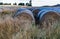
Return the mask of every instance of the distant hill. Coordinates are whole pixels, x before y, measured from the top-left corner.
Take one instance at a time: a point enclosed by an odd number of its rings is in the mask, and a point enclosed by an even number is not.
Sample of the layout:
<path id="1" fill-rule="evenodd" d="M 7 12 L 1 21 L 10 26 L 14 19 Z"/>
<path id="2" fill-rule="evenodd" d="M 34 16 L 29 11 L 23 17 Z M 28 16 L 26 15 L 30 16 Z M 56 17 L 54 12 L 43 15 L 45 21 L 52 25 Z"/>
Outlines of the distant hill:
<path id="1" fill-rule="evenodd" d="M 60 4 L 56 4 L 58 5 L 54 5 L 53 7 L 60 7 Z"/>
<path id="2" fill-rule="evenodd" d="M 60 7 L 60 4 L 56 4 L 58 5 L 48 6 L 50 5 L 41 6 L 44 7 Z"/>

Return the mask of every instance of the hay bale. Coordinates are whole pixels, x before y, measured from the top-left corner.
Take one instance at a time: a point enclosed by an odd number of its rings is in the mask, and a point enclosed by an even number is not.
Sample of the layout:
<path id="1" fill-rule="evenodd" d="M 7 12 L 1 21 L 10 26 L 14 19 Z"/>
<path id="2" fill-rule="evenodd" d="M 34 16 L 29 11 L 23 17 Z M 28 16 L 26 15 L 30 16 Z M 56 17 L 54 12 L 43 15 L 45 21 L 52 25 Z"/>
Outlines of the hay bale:
<path id="1" fill-rule="evenodd" d="M 24 8 L 19 8 L 21 9 L 17 10 L 17 13 L 13 16 L 16 17 L 17 17 L 21 20 L 25 20 L 25 21 L 29 20 L 30 22 L 34 22 L 34 17 L 32 12 L 31 11 Z"/>
<path id="2" fill-rule="evenodd" d="M 31 11 L 35 9 L 35 7 L 28 7 L 27 9 Z"/>
<path id="3" fill-rule="evenodd" d="M 59 21 L 60 15 L 59 17 L 58 13 L 54 12 L 46 12 L 48 13 L 44 15 L 40 21 L 41 25 L 40 23 L 42 29 L 42 27 L 46 28 L 49 28 L 55 23 Z"/>
<path id="4" fill-rule="evenodd" d="M 9 14 L 13 13 L 14 14 L 16 12 L 17 8 L 9 7 L 3 7 L 3 12 L 2 10 L 3 14 Z"/>
<path id="5" fill-rule="evenodd" d="M 13 19 L 12 17 L 8 16 L 6 17 L 3 19 L 4 18 L 0 18 L 0 39 L 12 39 L 14 37 L 11 37 L 20 31 L 20 24 L 18 19 Z"/>
<path id="6" fill-rule="evenodd" d="M 0 39 L 12 39 L 12 33 L 14 32 L 13 29 L 13 27 L 14 29 L 13 24 L 14 26 L 12 18 L 8 17 L 4 19 L 2 18 L 0 18 Z"/>
<path id="7" fill-rule="evenodd" d="M 39 25 L 37 24 L 39 23 L 38 20 L 37 14 L 39 13 L 40 9 L 36 8 L 38 9 L 35 9 L 32 11 L 35 19 L 35 24 Z"/>
<path id="8" fill-rule="evenodd" d="M 32 11 L 34 15 L 37 15 L 39 13 L 40 9 L 35 9 Z"/>
<path id="9" fill-rule="evenodd" d="M 22 32 L 22 30 L 27 31 L 28 30 L 31 29 L 32 24 L 30 22 L 28 22 L 29 20 L 26 21 L 25 20 L 20 20 L 20 19 L 18 19 L 18 17 L 16 17 L 13 19 L 12 17 L 9 16 L 7 16 L 4 19 L 3 18 L 0 18 L 0 39 L 12 39 L 15 38 L 15 35 L 16 37 L 20 35 L 18 35 L 18 32 Z M 25 18 L 23 18 L 23 16 L 21 18 L 25 19 Z M 18 39 L 19 37 L 17 39 Z M 23 14 L 22 14 L 23 15 Z M 25 14 L 24 15 L 25 15 Z M 16 35 L 17 35 L 17 36 Z"/>
<path id="10" fill-rule="evenodd" d="M 0 39 L 13 39 L 13 36 L 15 39 L 15 35 L 19 34 L 17 33 L 21 31 L 20 30 L 24 29 L 25 31 L 30 29 L 32 25 L 31 23 L 31 19 L 33 22 L 33 19 L 31 15 L 25 13 L 25 12 L 23 13 L 22 13 L 18 15 L 16 15 L 18 16 L 13 19 L 10 15 L 9 17 L 9 15 L 4 17 L 5 18 L 0 18 Z"/>
<path id="11" fill-rule="evenodd" d="M 2 13 L 3 9 L 1 7 L 0 9 L 0 13 Z"/>

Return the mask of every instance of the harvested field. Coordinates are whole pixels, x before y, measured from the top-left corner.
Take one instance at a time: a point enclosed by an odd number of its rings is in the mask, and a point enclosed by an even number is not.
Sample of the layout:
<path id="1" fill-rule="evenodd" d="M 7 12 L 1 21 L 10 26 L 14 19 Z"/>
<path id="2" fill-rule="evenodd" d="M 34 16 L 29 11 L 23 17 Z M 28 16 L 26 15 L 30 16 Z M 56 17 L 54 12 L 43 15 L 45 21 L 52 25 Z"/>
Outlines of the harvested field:
<path id="1" fill-rule="evenodd" d="M 51 29 L 46 29 L 48 30 L 44 29 L 38 29 L 35 25 L 25 21 L 25 22 L 22 20 L 20 20 L 17 18 L 14 19 L 10 16 L 6 17 L 5 18 L 5 19 L 0 18 L 0 39 L 49 39 L 47 38 L 51 39 L 55 38 L 55 39 L 59 38 L 60 34 L 59 31 L 60 33 L 60 27 L 59 29 L 60 25 L 60 20 L 59 23 L 55 22 L 57 23 L 53 24 Z M 55 35 L 56 35 L 56 36 L 55 37 Z"/>
<path id="2" fill-rule="evenodd" d="M 15 13 L 15 8 L 13 12 L 9 10 L 6 8 L 7 10 L 5 11 L 5 10 L 3 12 L 0 12 L 0 39 L 60 39 L 60 19 L 59 18 L 60 16 L 57 15 L 56 14 L 53 14 L 54 12 L 52 13 L 52 12 L 47 12 L 52 14 L 46 14 L 46 15 L 44 15 L 44 20 L 42 19 L 42 23 L 43 25 L 42 25 L 44 28 L 41 29 L 41 28 L 38 28 L 34 23 L 31 22 L 34 21 L 31 15 L 28 14 L 24 12 L 22 14 L 20 14 L 19 15 L 15 17 L 14 18 L 12 17 L 14 14 Z M 48 23 L 48 25 L 44 23 L 44 22 Z M 47 28 L 46 26 L 50 26 Z M 11 14 L 11 13 L 13 13 Z M 52 19 L 50 20 L 50 19 Z M 17 9 L 16 9 L 17 10 Z M 36 13 L 37 13 L 37 12 Z M 8 13 L 9 13 L 9 14 Z M 58 20 L 57 20 L 58 19 Z M 50 27 L 51 26 L 51 27 Z"/>

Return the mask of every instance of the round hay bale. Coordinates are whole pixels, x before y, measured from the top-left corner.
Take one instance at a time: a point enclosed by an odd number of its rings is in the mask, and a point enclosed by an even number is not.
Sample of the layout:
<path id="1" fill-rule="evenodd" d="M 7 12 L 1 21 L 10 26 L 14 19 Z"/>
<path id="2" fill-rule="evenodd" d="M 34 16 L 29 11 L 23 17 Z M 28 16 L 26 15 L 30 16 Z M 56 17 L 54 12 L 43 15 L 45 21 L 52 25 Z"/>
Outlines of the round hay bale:
<path id="1" fill-rule="evenodd" d="M 30 26 L 30 24 L 35 22 L 35 20 L 32 12 L 31 11 L 24 8 L 20 8 L 20 9 L 16 11 L 18 12 L 14 15 L 14 19 L 16 16 L 20 21 L 21 26 L 26 26 L 24 25 L 29 26 Z"/>
<path id="2" fill-rule="evenodd" d="M 31 8 L 26 8 L 31 11 L 35 9 L 34 7 L 29 7 Z"/>
<path id="3" fill-rule="evenodd" d="M 36 9 L 32 10 L 35 20 L 35 24 L 39 25 L 37 24 L 39 23 L 38 20 L 37 14 L 38 14 L 40 10 L 39 8 Z"/>
<path id="4" fill-rule="evenodd" d="M 1 7 L 0 9 L 0 13 L 2 13 L 3 9 Z"/>
<path id="5" fill-rule="evenodd" d="M 13 7 L 5 7 L 1 8 L 3 9 L 2 13 L 5 14 L 14 14 L 16 12 L 17 8 Z"/>
<path id="6" fill-rule="evenodd" d="M 35 9 L 32 11 L 34 15 L 37 15 L 40 10 L 41 9 Z"/>
<path id="7" fill-rule="evenodd" d="M 47 12 L 47 14 L 45 14 L 39 22 L 40 22 L 41 28 L 43 27 L 44 28 L 49 28 L 55 23 L 59 21 L 60 15 L 59 17 L 58 13 L 54 12 Z"/>

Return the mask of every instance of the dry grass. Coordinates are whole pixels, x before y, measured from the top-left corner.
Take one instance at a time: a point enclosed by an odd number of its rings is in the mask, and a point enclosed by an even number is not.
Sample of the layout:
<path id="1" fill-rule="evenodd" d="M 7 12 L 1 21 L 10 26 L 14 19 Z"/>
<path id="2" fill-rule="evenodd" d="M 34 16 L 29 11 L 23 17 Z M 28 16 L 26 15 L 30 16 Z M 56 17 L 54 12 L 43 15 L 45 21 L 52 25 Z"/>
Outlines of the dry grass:
<path id="1" fill-rule="evenodd" d="M 14 19 L 7 17 L 9 18 L 3 18 L 5 19 L 1 18 L 0 19 L 0 39 L 11 39 L 11 36 L 14 32 L 14 25 L 12 20 Z"/>
<path id="2" fill-rule="evenodd" d="M 55 23 L 50 27 L 48 29 L 44 28 L 42 29 L 38 29 L 38 27 L 34 25 L 36 24 L 32 23 L 28 20 L 21 20 L 17 18 L 12 18 L 11 14 L 7 15 L 9 14 L 5 15 L 3 13 L 3 17 L 1 14 L 0 19 L 0 39 L 60 39 L 60 21 Z M 5 12 L 4 11 L 4 13 L 5 13 Z M 8 13 L 8 12 L 7 11 L 7 13 Z"/>
<path id="3" fill-rule="evenodd" d="M 0 39 L 12 39 L 12 36 L 15 38 L 15 36 L 17 34 L 19 35 L 18 33 L 21 32 L 22 35 L 22 32 L 20 31 L 25 30 L 23 31 L 25 33 L 25 31 L 26 31 L 30 29 L 30 27 L 32 26 L 31 23 L 28 20 L 19 20 L 18 18 L 14 18 L 14 19 L 11 16 L 5 16 L 5 18 L 0 18 Z M 14 35 L 14 36 L 13 35 Z M 17 38 L 16 39 L 17 39 Z"/>
<path id="4" fill-rule="evenodd" d="M 45 29 L 39 29 L 34 25 L 36 24 L 32 24 L 27 21 L 26 20 L 24 24 L 24 21 L 21 20 L 21 22 L 18 18 L 14 18 L 14 19 L 10 16 L 6 17 L 4 19 L 2 18 L 0 18 L 0 39 L 60 39 L 59 35 L 60 37 L 60 22 L 57 23 L 56 21 L 55 25 L 54 23 L 51 28 L 47 29 L 43 28 Z"/>

